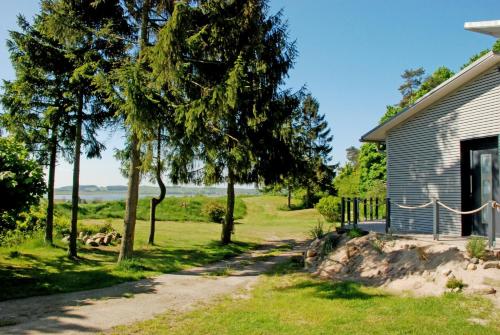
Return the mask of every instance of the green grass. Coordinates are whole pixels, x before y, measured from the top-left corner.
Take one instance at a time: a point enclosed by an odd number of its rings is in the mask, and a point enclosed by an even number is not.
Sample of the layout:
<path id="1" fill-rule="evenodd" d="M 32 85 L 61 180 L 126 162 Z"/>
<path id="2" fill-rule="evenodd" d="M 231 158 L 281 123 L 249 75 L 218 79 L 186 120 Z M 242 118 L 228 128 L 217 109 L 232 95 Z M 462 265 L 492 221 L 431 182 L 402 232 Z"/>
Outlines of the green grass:
<path id="1" fill-rule="evenodd" d="M 288 264 L 282 266 L 273 274 L 264 279 L 254 290 L 250 299 L 225 298 L 214 305 L 202 307 L 186 314 L 168 313 L 147 321 L 116 328 L 114 332 L 118 334 L 218 334 L 340 334 L 350 335 L 355 334 L 468 334 L 500 334 L 499 314 L 488 300 L 476 297 L 465 297 L 460 294 L 447 294 L 441 297 L 414 298 L 390 295 L 378 289 L 366 287 L 352 282 L 335 283 L 312 279 L 308 275 L 294 272 L 295 266 Z M 472 323 L 472 319 L 487 320 L 487 326 Z"/>
<path id="2" fill-rule="evenodd" d="M 202 211 L 203 205 L 211 201 L 216 201 L 225 206 L 225 197 L 217 197 L 195 196 L 193 197 L 167 197 L 157 208 L 156 216 L 157 220 L 166 221 L 208 221 Z M 123 218 L 125 207 L 125 201 L 101 201 L 79 205 L 79 217 L 83 219 Z M 149 220 L 150 210 L 150 198 L 144 198 L 139 200 L 137 214 L 137 218 L 141 220 Z M 234 215 L 236 219 L 242 218 L 246 212 L 246 208 L 245 204 L 241 198 L 237 196 L 235 204 L 235 210 Z M 56 213 L 68 217 L 71 215 L 71 202 L 56 203 Z"/>
<path id="3" fill-rule="evenodd" d="M 136 280 L 163 273 L 172 272 L 221 260 L 254 248 L 265 240 L 271 238 L 304 238 L 306 233 L 316 221 L 318 216 L 314 210 L 283 212 L 277 210 L 280 204 L 284 204 L 287 198 L 264 196 L 239 199 L 240 209 L 246 207 L 248 212 L 245 218 L 237 221 L 232 245 L 222 246 L 218 243 L 221 231 L 221 225 L 213 223 L 203 222 L 161 221 L 156 224 L 156 246 L 148 246 L 149 223 L 143 220 L 137 222 L 135 244 L 135 259 L 120 266 L 115 265 L 119 250 L 117 245 L 95 248 L 79 246 L 79 254 L 82 259 L 76 262 L 67 259 L 66 245 L 57 238 L 55 247 L 45 246 L 41 235 L 18 246 L 0 248 L 0 282 L 2 286 L 0 293 L 0 300 L 104 287 L 127 281 Z M 80 221 L 87 226 L 102 224 L 102 219 L 86 219 Z M 122 231 L 123 222 L 119 219 L 109 220 L 115 229 Z"/>

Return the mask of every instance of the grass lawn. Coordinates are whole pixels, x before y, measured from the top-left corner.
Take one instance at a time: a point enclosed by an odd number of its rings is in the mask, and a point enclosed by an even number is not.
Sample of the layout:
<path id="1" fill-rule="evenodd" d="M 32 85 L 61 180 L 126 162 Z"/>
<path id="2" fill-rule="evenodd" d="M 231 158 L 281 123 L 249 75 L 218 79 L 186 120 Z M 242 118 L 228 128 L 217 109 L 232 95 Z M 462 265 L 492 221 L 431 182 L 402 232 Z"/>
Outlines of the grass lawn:
<path id="1" fill-rule="evenodd" d="M 224 299 L 213 306 L 206 306 L 185 314 L 168 313 L 151 320 L 115 329 L 114 334 L 218 334 L 344 334 L 382 334 L 468 334 L 500 334 L 500 312 L 494 309 L 490 301 L 476 297 L 465 297 L 460 294 L 447 294 L 442 297 L 412 298 L 389 295 L 380 290 L 366 287 L 353 283 L 334 283 L 313 279 L 307 274 L 295 272 L 297 267 L 289 264 L 283 266 L 273 274 L 264 278 L 251 294 L 250 299 Z M 474 319 L 487 324 L 483 325 L 473 322 Z"/>
<path id="2" fill-rule="evenodd" d="M 135 280 L 167 272 L 171 272 L 220 260 L 251 249 L 268 238 L 303 238 L 319 217 L 315 210 L 306 210 L 285 212 L 276 209 L 286 203 L 286 198 L 282 197 L 263 196 L 243 198 L 247 214 L 244 219 L 238 220 L 233 238 L 236 243 L 224 247 L 219 244 L 221 225 L 213 223 L 186 221 L 163 221 L 156 224 L 156 246 L 148 246 L 149 222 L 138 220 L 136 229 L 135 250 L 136 259 L 118 267 L 116 263 L 119 246 L 111 246 L 95 248 L 80 246 L 79 251 L 82 260 L 76 262 L 71 261 L 67 258 L 66 245 L 56 239 L 56 247 L 46 247 L 41 238 L 34 239 L 16 247 L 0 248 L 0 281 L 2 285 L 0 292 L 0 300 L 104 287 L 127 281 Z M 117 231 L 122 231 L 122 220 L 114 218 L 111 222 Z M 85 225 L 102 223 L 102 220 L 88 219 L 82 220 Z"/>

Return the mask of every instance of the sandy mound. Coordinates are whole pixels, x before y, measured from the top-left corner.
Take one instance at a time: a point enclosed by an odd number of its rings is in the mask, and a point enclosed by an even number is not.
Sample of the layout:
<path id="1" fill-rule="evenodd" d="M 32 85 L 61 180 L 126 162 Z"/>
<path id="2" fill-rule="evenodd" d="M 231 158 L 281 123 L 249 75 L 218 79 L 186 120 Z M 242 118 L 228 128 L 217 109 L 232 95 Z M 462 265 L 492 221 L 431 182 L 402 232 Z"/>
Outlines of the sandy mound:
<path id="1" fill-rule="evenodd" d="M 417 295 L 438 295 L 451 290 L 445 286 L 449 280 L 454 278 L 462 281 L 465 285 L 462 292 L 488 295 L 500 307 L 500 294 L 495 293 L 500 289 L 500 264 L 497 258 L 490 254 L 486 260 L 471 259 L 456 247 L 444 244 L 419 241 L 407 238 L 373 233 L 364 236 L 351 239 L 344 234 L 330 233 L 321 239 L 317 239 L 312 242 L 305 254 L 305 264 L 307 269 L 324 278 L 329 278 L 335 280 L 352 280 L 369 285 L 382 287 L 390 291 L 399 292 L 407 292 Z"/>

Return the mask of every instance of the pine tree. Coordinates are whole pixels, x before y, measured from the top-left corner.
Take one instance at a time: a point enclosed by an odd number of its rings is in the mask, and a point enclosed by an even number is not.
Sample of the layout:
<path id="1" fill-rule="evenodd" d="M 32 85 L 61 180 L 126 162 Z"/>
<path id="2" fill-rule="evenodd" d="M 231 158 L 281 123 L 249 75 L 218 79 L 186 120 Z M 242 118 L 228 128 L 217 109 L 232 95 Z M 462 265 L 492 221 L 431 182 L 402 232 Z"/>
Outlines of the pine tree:
<path id="1" fill-rule="evenodd" d="M 73 123 L 72 132 L 74 140 L 74 150 L 71 158 L 73 163 L 72 207 L 70 241 L 69 246 L 69 255 L 72 259 L 77 257 L 77 248 L 76 244 L 79 194 L 80 159 L 82 147 L 87 148 L 87 157 L 99 157 L 104 146 L 97 140 L 96 131 L 112 118 L 115 112 L 106 101 L 108 97 L 99 90 L 96 81 L 102 73 L 108 73 L 119 65 L 125 54 L 127 44 L 126 39 L 131 32 L 119 0 L 104 0 L 91 2 L 83 0 L 42 0 L 43 32 L 61 44 L 66 58 L 70 60 L 72 66 L 69 72 L 71 93 L 74 101 L 71 111 Z"/>
<path id="2" fill-rule="evenodd" d="M 277 179 L 285 167 L 286 142 L 281 133 L 282 124 L 287 121 L 290 111 L 279 108 L 280 93 L 279 88 L 292 65 L 296 52 L 293 44 L 287 42 L 287 28 L 281 19 L 281 13 L 269 16 L 267 1 L 252 0 L 248 1 L 234 1 L 215 0 L 201 2 L 196 6 L 181 2 L 177 3 L 171 19 L 160 33 L 158 43 L 153 52 L 153 67 L 159 85 L 168 89 L 178 102 L 175 107 L 175 117 L 178 125 L 183 127 L 186 135 L 177 146 L 184 149 L 172 167 L 181 170 L 183 175 L 189 174 L 185 165 L 190 160 L 185 158 L 189 151 L 186 144 L 191 143 L 192 158 L 202 163 L 202 176 L 205 184 L 227 183 L 227 203 L 221 238 L 223 245 L 230 242 L 234 227 L 233 217 L 235 196 L 234 187 L 236 183 L 268 182 Z"/>
<path id="3" fill-rule="evenodd" d="M 70 138 L 66 131 L 68 127 L 68 117 L 66 109 L 72 104 L 66 94 L 69 84 L 69 76 L 70 62 L 66 59 L 57 42 L 40 32 L 40 16 L 36 17 L 34 25 L 30 25 L 24 17 L 18 16 L 18 24 L 20 30 L 10 32 L 10 38 L 7 43 L 16 75 L 16 79 L 12 81 L 4 81 L 4 92 L 2 96 L 2 103 L 6 112 L 2 116 L 2 123 L 9 133 L 19 141 L 24 142 L 42 165 L 48 165 L 47 199 L 48 199 L 46 220 L 45 241 L 49 244 L 53 243 L 54 190 L 55 172 L 58 152 L 64 147 L 61 138 L 66 138 L 66 144 L 71 143 Z"/>

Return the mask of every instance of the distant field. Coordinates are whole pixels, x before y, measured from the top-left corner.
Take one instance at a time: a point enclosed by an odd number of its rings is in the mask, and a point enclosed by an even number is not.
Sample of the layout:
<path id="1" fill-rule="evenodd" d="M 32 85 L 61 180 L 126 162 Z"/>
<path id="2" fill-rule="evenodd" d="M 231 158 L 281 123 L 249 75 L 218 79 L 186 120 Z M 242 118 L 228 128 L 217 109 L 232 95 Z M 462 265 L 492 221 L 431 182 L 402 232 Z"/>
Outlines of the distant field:
<path id="1" fill-rule="evenodd" d="M 221 197 L 193 196 L 195 197 L 167 197 L 157 208 L 156 219 L 162 221 L 193 221 L 200 222 L 207 221 L 206 217 L 202 212 L 203 205 L 211 201 L 215 201 L 225 206 L 225 198 Z M 95 202 L 79 205 L 79 219 L 108 219 L 123 218 L 125 207 L 125 201 L 103 201 L 101 202 Z M 137 218 L 140 220 L 149 220 L 150 212 L 150 199 L 140 199 L 137 212 Z M 246 207 L 241 198 L 236 197 L 234 218 L 238 219 L 242 218 L 246 212 Z M 68 201 L 63 203 L 56 203 L 56 213 L 65 216 L 70 217 L 71 209 L 71 205 Z"/>

